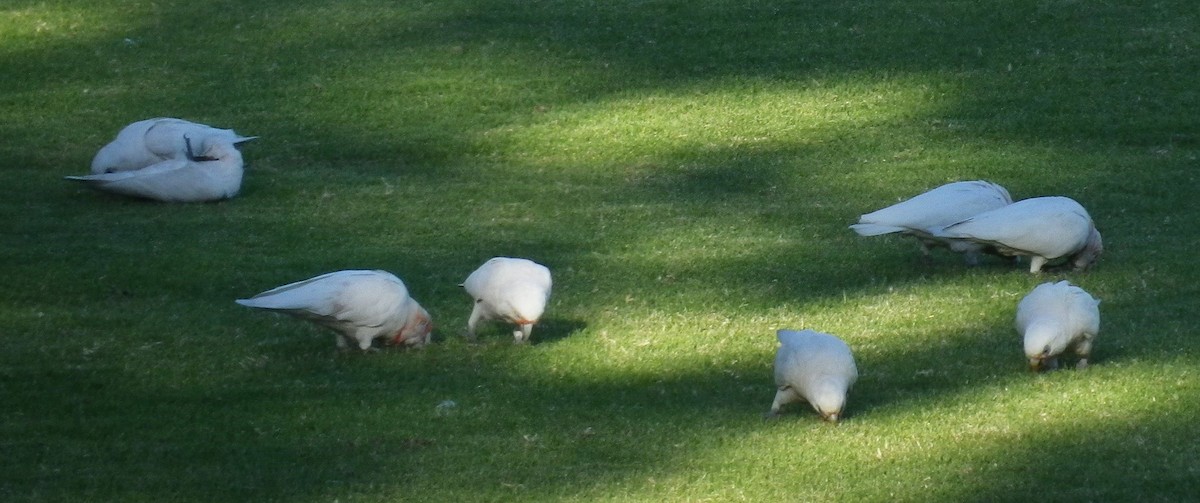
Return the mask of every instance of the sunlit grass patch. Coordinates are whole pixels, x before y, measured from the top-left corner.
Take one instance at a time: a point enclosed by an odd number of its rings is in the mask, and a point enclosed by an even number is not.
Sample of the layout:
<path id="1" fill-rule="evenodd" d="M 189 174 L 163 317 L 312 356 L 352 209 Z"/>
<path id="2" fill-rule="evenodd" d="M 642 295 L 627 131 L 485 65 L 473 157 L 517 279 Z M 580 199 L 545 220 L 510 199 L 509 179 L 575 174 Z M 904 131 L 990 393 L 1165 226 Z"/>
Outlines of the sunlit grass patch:
<path id="1" fill-rule="evenodd" d="M 749 151 L 837 146 L 855 135 L 854 130 L 867 129 L 935 113 L 940 100 L 954 84 L 918 76 L 866 80 L 847 77 L 794 82 L 750 79 L 707 82 L 693 88 L 681 87 L 650 93 L 627 93 L 614 99 L 549 112 L 539 123 L 523 127 L 509 127 L 496 132 L 517 145 L 529 160 L 552 165 L 577 163 L 582 158 L 609 163 L 634 163 L 667 156 L 698 157 L 725 150 L 741 149 Z"/>

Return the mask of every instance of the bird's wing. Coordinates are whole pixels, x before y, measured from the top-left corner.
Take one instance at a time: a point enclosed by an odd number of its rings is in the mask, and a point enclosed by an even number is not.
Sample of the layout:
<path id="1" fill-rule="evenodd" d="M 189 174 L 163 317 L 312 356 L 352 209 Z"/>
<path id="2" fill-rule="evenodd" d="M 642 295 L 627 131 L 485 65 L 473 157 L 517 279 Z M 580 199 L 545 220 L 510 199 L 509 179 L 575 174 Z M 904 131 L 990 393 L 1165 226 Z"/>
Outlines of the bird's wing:
<path id="1" fill-rule="evenodd" d="M 391 274 L 378 271 L 352 270 L 329 273 L 278 287 L 248 298 L 235 301 L 243 306 L 286 312 L 317 321 L 346 323 L 361 327 L 378 327 L 388 323 L 395 314 L 397 306 L 407 301 L 408 294 L 402 283 Z"/>
<path id="2" fill-rule="evenodd" d="M 1006 190 L 997 185 L 981 181 L 947 183 L 946 184 L 893 205 L 861 216 L 858 224 L 850 226 L 860 235 L 868 236 L 945 226 L 984 212 L 1005 206 L 1011 202 Z"/>
<path id="3" fill-rule="evenodd" d="M 1018 203 L 983 213 L 935 231 L 937 236 L 962 239 L 1004 247 L 1049 258 L 1057 258 L 1077 251 L 1087 239 L 1091 232 L 1090 219 L 1087 215 L 1055 205 L 1040 205 L 1036 204 L 1022 205 Z"/>
<path id="4" fill-rule="evenodd" d="M 1095 334 L 1099 332 L 1100 326 L 1099 301 L 1082 289 L 1078 287 L 1072 286 L 1069 295 L 1069 301 L 1071 308 L 1071 321 L 1076 332 Z"/>
<path id="5" fill-rule="evenodd" d="M 223 129 L 179 119 L 171 119 L 159 119 L 145 133 L 144 140 L 147 149 L 164 158 L 180 158 L 186 155 L 187 148 L 185 137 L 190 140 L 194 154 L 199 154 L 207 150 L 209 143 L 214 141 L 227 142 L 234 145 L 258 138 L 238 136 L 232 129 Z"/>
<path id="6" fill-rule="evenodd" d="M 1015 325 L 1018 332 L 1024 333 L 1026 329 L 1034 320 L 1058 309 L 1055 305 L 1059 303 L 1056 297 L 1061 296 L 1055 284 L 1047 282 L 1037 286 L 1027 294 L 1018 302 Z"/>
<path id="7" fill-rule="evenodd" d="M 99 190 L 130 196 L 170 202 L 186 202 L 207 200 L 219 198 L 218 194 L 224 194 L 226 187 L 213 186 L 218 182 L 201 165 L 182 159 L 174 159 L 157 163 L 142 169 L 84 176 L 65 177 L 71 180 L 82 181 Z"/>

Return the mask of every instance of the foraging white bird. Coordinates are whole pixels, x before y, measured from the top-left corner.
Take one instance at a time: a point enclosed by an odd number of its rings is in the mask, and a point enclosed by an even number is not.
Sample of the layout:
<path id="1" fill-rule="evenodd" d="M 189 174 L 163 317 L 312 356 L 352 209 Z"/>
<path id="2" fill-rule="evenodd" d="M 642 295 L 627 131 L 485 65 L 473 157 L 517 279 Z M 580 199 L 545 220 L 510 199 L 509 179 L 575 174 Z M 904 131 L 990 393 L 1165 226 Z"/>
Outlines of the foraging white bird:
<path id="1" fill-rule="evenodd" d="M 221 129 L 176 118 L 153 118 L 132 123 L 121 130 L 115 139 L 100 149 L 92 160 L 91 169 L 92 174 L 100 174 L 141 169 L 164 161 L 188 158 L 184 137 L 190 138 L 192 148 L 201 152 L 207 150 L 210 142 L 221 142 L 235 145 L 257 138 L 240 136 L 230 129 Z"/>
<path id="2" fill-rule="evenodd" d="M 1032 371 L 1057 368 L 1057 357 L 1069 348 L 1079 357 L 1077 369 L 1086 368 L 1094 340 L 1100 328 L 1099 301 L 1082 289 L 1065 280 L 1057 283 L 1048 282 L 1038 285 L 1018 303 L 1015 324 L 1016 329 L 1023 337 L 1024 351 Z"/>
<path id="3" fill-rule="evenodd" d="M 835 336 L 810 330 L 779 330 L 776 335 L 781 344 L 775 357 L 774 374 L 777 391 L 767 418 L 776 417 L 783 405 L 802 400 L 807 401 L 825 421 L 836 422 L 841 416 L 846 403 L 848 391 L 858 378 L 858 372 L 851 350 L 847 344 Z"/>
<path id="4" fill-rule="evenodd" d="M 336 340 L 338 348 L 345 348 L 352 343 L 363 350 L 369 350 L 374 339 L 383 339 L 386 344 L 418 347 L 430 343 L 432 322 L 428 313 L 412 298 L 403 282 L 393 274 L 379 270 L 344 270 L 285 285 L 260 293 L 248 299 L 239 299 L 234 302 L 247 307 L 280 312 L 316 323 L 337 332 Z"/>
<path id="5" fill-rule="evenodd" d="M 1030 272 L 1037 273 L 1049 261 L 1064 257 L 1072 264 L 1075 270 L 1085 270 L 1096 262 L 1103 251 L 1102 239 L 1087 211 L 1077 202 L 1067 197 L 1049 196 L 1022 200 L 1000 208 L 985 212 L 933 231 L 934 236 L 952 240 L 952 247 L 963 242 L 993 246 L 1001 254 L 1012 256 L 1031 256 Z"/>
<path id="6" fill-rule="evenodd" d="M 500 319 L 518 325 L 518 330 L 514 331 L 514 343 L 527 343 L 533 326 L 542 316 L 551 293 L 552 281 L 549 269 L 542 265 L 523 258 L 497 257 L 490 259 L 468 276 L 462 285 L 474 301 L 474 307 L 468 322 L 468 337 L 474 341 L 478 322 L 493 319 Z"/>
<path id="7" fill-rule="evenodd" d="M 955 182 L 943 185 L 893 205 L 861 216 L 858 223 L 849 227 L 862 236 L 872 236 L 895 233 L 914 236 L 918 239 L 923 256 L 929 257 L 931 247 L 942 246 L 951 247 L 947 240 L 933 236 L 927 229 L 944 227 L 981 213 L 1011 204 L 1012 200 L 1007 190 L 1000 185 L 982 180 Z M 985 249 L 984 245 L 960 246 L 951 249 L 964 253 L 968 264 L 977 264 L 979 252 Z"/>
<path id="8" fill-rule="evenodd" d="M 242 156 L 233 143 L 226 141 L 214 141 L 210 140 L 199 157 L 188 153 L 185 158 L 161 161 L 141 169 L 80 176 L 69 176 L 64 178 L 71 180 L 81 181 L 98 190 L 129 196 L 167 202 L 203 202 L 231 198 L 239 192 L 244 171 Z M 191 141 L 185 137 L 185 145 L 190 145 Z"/>

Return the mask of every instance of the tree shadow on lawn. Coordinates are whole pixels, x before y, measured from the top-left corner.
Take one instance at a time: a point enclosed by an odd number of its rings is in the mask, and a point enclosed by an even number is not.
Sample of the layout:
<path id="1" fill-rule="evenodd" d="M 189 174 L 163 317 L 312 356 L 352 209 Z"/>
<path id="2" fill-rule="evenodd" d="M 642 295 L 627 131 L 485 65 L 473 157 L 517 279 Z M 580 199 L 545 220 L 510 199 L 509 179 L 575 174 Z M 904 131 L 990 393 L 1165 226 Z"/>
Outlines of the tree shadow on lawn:
<path id="1" fill-rule="evenodd" d="M 957 449 L 939 456 L 938 463 L 961 468 L 958 474 L 936 473 L 935 477 L 942 478 L 926 485 L 922 496 L 932 501 L 1015 501 L 1042 498 L 1050 495 L 1061 500 L 1148 501 L 1174 501 L 1180 498 L 1187 499 L 1198 475 L 1196 469 L 1187 460 L 1200 456 L 1195 443 L 1186 441 L 1197 434 L 1197 429 L 1167 414 L 1150 413 L 1127 417 L 1111 417 L 1084 425 L 1077 422 L 1059 429 L 1041 428 L 1010 435 L 1006 445 L 974 449 Z"/>
<path id="2" fill-rule="evenodd" d="M 602 100 L 606 95 L 629 92 L 631 88 L 674 89 L 728 77 L 803 80 L 844 74 L 953 73 L 965 81 L 962 92 L 944 112 L 952 123 L 1003 118 L 1001 130 L 974 132 L 990 138 L 1063 141 L 1108 139 L 1153 145 L 1196 135 L 1195 124 L 1163 119 L 1162 110 L 1196 100 L 1185 85 L 1187 72 L 1169 73 L 1167 86 L 1159 76 L 1140 69 L 1151 61 L 1184 67 L 1178 56 L 1194 57 L 1160 45 L 1168 36 L 1145 31 L 1135 36 L 1104 28 L 1112 20 L 1138 19 L 1149 26 L 1172 26 L 1177 22 L 1165 17 L 1166 11 L 1114 5 L 1084 12 L 1073 6 L 1046 6 L 1005 13 L 977 6 L 943 3 L 916 5 L 900 2 L 891 4 L 751 5 L 734 2 L 710 2 L 702 5 L 644 4 L 536 4 L 487 2 L 454 6 L 438 22 L 381 32 L 363 57 L 379 56 L 390 45 L 452 45 L 470 51 L 498 45 L 525 49 L 543 59 L 546 67 L 603 63 L 605 70 L 566 85 L 573 92 L 556 96 L 554 106 Z M 1063 130 L 1063 117 L 1094 117 L 1094 129 Z M 1134 71 L 1121 72 L 1121 85 L 1111 85 L 1113 59 Z M 323 42 L 338 45 L 337 33 L 330 33 Z M 342 136 L 327 123 L 329 137 Z M 705 40 L 721 41 L 706 48 Z M 1008 70 L 1015 63 L 1019 73 Z"/>
<path id="3" fill-rule="evenodd" d="M 1186 78 L 1153 72 L 1124 72 L 1121 85 L 1107 85 L 1112 63 L 1142 66 L 1156 60 L 1184 64 L 1169 46 L 1156 46 L 1178 20 L 1163 17 L 1167 7 L 1156 10 L 1113 5 L 1081 12 L 1074 6 L 1046 6 L 1010 12 L 954 3 L 904 4 L 747 5 L 735 2 L 709 2 L 704 5 L 644 4 L 583 4 L 465 3 L 446 5 L 441 12 L 385 13 L 370 24 L 348 28 L 357 18 L 335 10 L 334 29 L 274 40 L 269 44 L 246 43 L 272 19 L 297 17 L 326 8 L 321 2 L 263 3 L 209 21 L 245 24 L 232 40 L 208 36 L 203 43 L 226 43 L 243 57 L 214 62 L 205 51 L 183 51 L 182 56 L 157 59 L 154 68 L 173 83 L 135 91 L 145 115 L 172 114 L 229 125 L 245 124 L 294 155 L 262 152 L 283 162 L 302 158 L 398 159 L 416 170 L 427 164 L 453 164 L 454 153 L 479 153 L 471 143 L 479 132 L 501 124 L 483 120 L 466 121 L 470 129 L 409 138 L 363 130 L 362 120 L 335 120 L 314 80 L 336 79 L 348 67 L 367 72 L 376 61 L 384 68 L 407 68 L 393 56 L 397 49 L 439 51 L 441 47 L 459 48 L 465 54 L 449 54 L 433 60 L 443 62 L 472 57 L 472 51 L 497 46 L 544 59 L 546 67 L 527 70 L 550 75 L 565 62 L 595 68 L 594 77 L 566 83 L 567 92 L 544 90 L 551 106 L 593 102 L 634 88 L 669 89 L 727 77 L 803 80 L 859 72 L 958 73 L 968 82 L 947 115 L 968 124 L 976 117 L 1012 116 L 1001 130 L 982 132 L 992 138 L 1060 139 L 1141 138 L 1135 143 L 1155 145 L 1196 134 L 1195 125 L 1164 121 L 1157 108 L 1195 101 L 1177 84 Z M 110 62 L 128 66 L 157 51 L 196 45 L 188 30 L 174 29 L 205 19 L 192 4 L 179 3 L 142 13 L 132 12 L 124 33 L 145 42 L 144 46 L 123 47 L 120 36 L 101 31 L 44 48 L 15 53 L 0 63 L 6 74 L 38 74 L 26 70 L 70 61 L 82 63 L 63 78 L 79 85 L 119 89 L 148 75 L 109 72 Z M 465 117 L 479 113 L 480 98 L 472 98 L 437 109 L 404 112 L 393 123 L 462 125 L 464 121 L 445 123 L 438 114 Z M 192 88 L 228 88 L 223 110 L 241 110 L 249 123 L 200 103 L 181 102 L 176 97 Z M 1163 30 L 1146 29 L 1127 40 L 1102 27 L 1111 19 L 1135 20 Z M 1073 114 L 1096 117 L 1094 131 L 1062 131 L 1061 118 Z M 271 111 L 294 110 L 287 101 L 311 101 L 317 113 L 278 119 Z M 119 117 L 131 106 L 130 98 L 123 98 L 109 120 L 115 127 L 143 117 Z M 500 100 L 491 106 L 521 107 L 524 98 L 482 92 Z M 271 81 L 269 88 L 291 91 L 272 95 L 255 81 Z M 480 63 L 481 80 L 495 58 Z M 1059 71 L 1076 73 L 1071 79 L 1054 79 Z M 1016 61 L 1020 77 L 1003 69 Z M 462 79 L 468 79 L 472 63 L 465 65 Z M 709 50 L 703 40 L 721 41 Z M 385 127 L 378 117 L 365 123 Z M 217 34 L 229 30 L 224 24 L 214 27 Z"/>
<path id="4" fill-rule="evenodd" d="M 228 349 L 210 343 L 212 367 L 199 379 L 154 378 L 155 372 L 129 372 L 144 354 L 83 363 L 70 351 L 59 368 L 26 363 L 3 371 L 11 415 L 42 418 L 33 435 L 9 439 L 9 455 L 7 495 L 120 500 L 150 494 L 162 499 L 288 501 L 402 493 L 407 497 L 488 494 L 518 485 L 526 495 L 560 496 L 617 480 L 636 485 L 645 477 L 668 476 L 733 443 L 778 440 L 753 433 L 810 427 L 820 422 L 806 407 L 793 407 L 781 425 L 766 425 L 761 418 L 773 394 L 769 353 L 742 355 L 733 363 L 711 362 L 702 356 L 681 354 L 662 371 L 620 372 L 565 361 L 551 352 L 556 344 L 530 346 L 439 344 L 421 351 L 338 354 L 323 336 L 219 356 Z M 873 429 L 918 410 L 933 408 L 977 387 L 1017 387 L 1037 382 L 1025 369 L 1008 314 L 925 338 L 925 344 L 867 340 L 843 333 L 855 345 L 871 345 L 857 356 L 863 376 L 851 394 L 847 428 Z M 1192 429 L 1165 417 L 1136 427 L 1121 423 L 1047 435 L 1046 444 L 1035 434 L 1014 436 L 1014 449 L 1036 451 L 1047 466 L 1081 452 L 1105 455 L 1095 463 L 1136 463 L 1143 477 L 1170 473 L 1180 454 L 1163 456 L 1167 443 Z M 1047 494 L 1071 494 L 1070 474 L 1034 471 L 1024 462 L 963 443 L 944 454 L 979 467 L 980 475 L 954 488 L 987 487 L 1039 488 Z M 795 454 L 802 465 L 810 466 L 838 435 L 809 432 Z M 1089 495 L 1127 495 L 1126 481 L 1090 480 Z M 1102 341 L 1097 346 L 1097 366 L 1129 358 Z M 194 312 L 176 321 L 186 332 L 201 331 L 208 317 Z M 1144 442 L 1112 442 L 1101 440 L 1133 428 Z M 550 318 L 547 332 L 577 330 L 579 325 Z M 177 357 L 170 345 L 156 349 L 156 358 L 166 363 Z M 1023 476 L 1033 472 L 1056 485 L 1027 485 Z"/>

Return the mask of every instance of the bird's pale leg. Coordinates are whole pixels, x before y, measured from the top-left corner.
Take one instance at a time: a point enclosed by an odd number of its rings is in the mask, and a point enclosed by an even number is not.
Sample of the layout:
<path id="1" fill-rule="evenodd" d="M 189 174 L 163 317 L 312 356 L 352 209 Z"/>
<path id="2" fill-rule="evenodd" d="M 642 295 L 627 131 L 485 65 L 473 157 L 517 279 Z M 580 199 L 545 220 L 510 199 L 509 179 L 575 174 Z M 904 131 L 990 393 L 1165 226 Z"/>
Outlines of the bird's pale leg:
<path id="1" fill-rule="evenodd" d="M 377 351 L 377 349 L 372 347 L 372 343 L 374 338 L 374 334 L 366 330 L 361 330 L 356 333 L 352 337 L 359 349 L 363 351 Z"/>
<path id="2" fill-rule="evenodd" d="M 964 259 L 967 266 L 971 267 L 975 267 L 979 265 L 980 261 L 980 255 L 978 251 L 972 250 L 964 253 Z"/>
<path id="3" fill-rule="evenodd" d="M 533 325 L 532 323 L 527 323 L 519 325 L 519 330 L 514 331 L 514 343 L 519 344 L 526 343 L 529 341 Z"/>
<path id="4" fill-rule="evenodd" d="M 1048 260 L 1044 257 L 1038 256 L 1032 256 L 1030 264 L 1030 273 L 1040 273 L 1041 269 L 1045 264 Z"/>
<path id="5" fill-rule="evenodd" d="M 1045 368 L 1050 371 L 1058 370 L 1058 357 L 1047 360 L 1045 364 Z"/>
<path id="6" fill-rule="evenodd" d="M 472 312 L 468 321 L 468 326 L 467 339 L 473 342 L 477 340 L 476 331 L 476 327 L 480 320 L 481 314 L 478 303 L 477 302 Z"/>
<path id="7" fill-rule="evenodd" d="M 922 264 L 927 266 L 933 263 L 931 248 L 927 242 L 922 239 L 917 239 L 920 246 Z"/>
<path id="8" fill-rule="evenodd" d="M 1090 352 L 1092 345 L 1092 341 L 1090 338 L 1086 338 L 1079 342 L 1075 347 L 1075 353 L 1079 356 L 1079 360 L 1076 366 L 1076 370 L 1082 370 L 1088 368 L 1088 360 L 1090 356 Z"/>
<path id="9" fill-rule="evenodd" d="M 764 416 L 764 419 L 774 419 L 779 416 L 781 407 L 787 404 L 797 401 L 799 397 L 791 387 L 780 387 L 777 391 L 770 409 Z"/>

